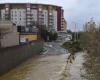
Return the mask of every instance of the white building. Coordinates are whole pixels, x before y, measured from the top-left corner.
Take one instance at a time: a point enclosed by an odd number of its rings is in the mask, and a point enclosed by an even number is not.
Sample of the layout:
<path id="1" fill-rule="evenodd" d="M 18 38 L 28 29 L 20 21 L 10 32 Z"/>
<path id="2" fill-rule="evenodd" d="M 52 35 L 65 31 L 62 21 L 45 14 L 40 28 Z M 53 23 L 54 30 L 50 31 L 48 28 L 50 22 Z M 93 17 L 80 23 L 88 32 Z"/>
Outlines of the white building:
<path id="1" fill-rule="evenodd" d="M 4 4 L 0 4 L 0 19 L 3 20 L 11 20 L 14 24 L 15 22 L 16 26 L 25 26 L 23 27 L 29 26 L 34 22 L 36 22 L 39 26 L 44 25 L 46 26 L 48 31 L 53 31 L 51 30 L 58 31 L 66 30 L 61 28 L 63 28 L 62 18 L 64 18 L 64 15 L 62 7 L 60 6 L 45 4 L 40 4 L 24 3 L 6 3 Z"/>

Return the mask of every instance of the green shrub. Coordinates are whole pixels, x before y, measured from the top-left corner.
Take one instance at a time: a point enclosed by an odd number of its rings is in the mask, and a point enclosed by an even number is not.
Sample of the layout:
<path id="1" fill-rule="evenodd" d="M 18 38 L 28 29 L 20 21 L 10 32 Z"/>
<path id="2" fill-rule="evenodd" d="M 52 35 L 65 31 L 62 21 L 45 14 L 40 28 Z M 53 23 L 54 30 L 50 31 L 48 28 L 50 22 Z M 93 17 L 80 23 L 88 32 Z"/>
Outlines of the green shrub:
<path id="1" fill-rule="evenodd" d="M 69 42 L 65 42 L 63 45 L 63 46 L 66 50 L 67 48 L 69 52 L 73 54 L 82 50 L 80 47 L 80 42 L 78 41 L 73 41 Z"/>

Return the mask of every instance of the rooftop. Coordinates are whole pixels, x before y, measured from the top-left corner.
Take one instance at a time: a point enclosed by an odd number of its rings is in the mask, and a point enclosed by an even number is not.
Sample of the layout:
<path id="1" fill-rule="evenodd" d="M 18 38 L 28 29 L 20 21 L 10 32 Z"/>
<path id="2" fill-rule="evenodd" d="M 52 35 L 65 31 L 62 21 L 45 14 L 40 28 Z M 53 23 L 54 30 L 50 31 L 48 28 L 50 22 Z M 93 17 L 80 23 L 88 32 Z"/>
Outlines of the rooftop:
<path id="1" fill-rule="evenodd" d="M 50 6 L 61 7 L 62 9 L 62 6 L 55 5 L 51 4 L 47 4 L 39 3 L 26 3 L 28 2 L 24 3 L 23 2 L 19 3 L 0 3 L 0 4 L 4 5 L 5 4 L 27 4 L 40 5 Z"/>

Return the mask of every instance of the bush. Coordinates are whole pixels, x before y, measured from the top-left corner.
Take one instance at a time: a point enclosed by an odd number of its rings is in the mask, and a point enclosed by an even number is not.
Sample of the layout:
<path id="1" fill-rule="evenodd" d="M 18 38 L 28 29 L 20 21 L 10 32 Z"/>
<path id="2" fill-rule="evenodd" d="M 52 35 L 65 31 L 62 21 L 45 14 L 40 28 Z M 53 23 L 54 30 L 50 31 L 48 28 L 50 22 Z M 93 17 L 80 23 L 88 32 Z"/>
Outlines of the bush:
<path id="1" fill-rule="evenodd" d="M 48 32 L 49 39 L 50 41 L 54 41 L 57 40 L 58 36 L 59 35 L 55 32 Z"/>
<path id="2" fill-rule="evenodd" d="M 73 41 L 69 42 L 65 42 L 63 45 L 63 46 L 66 50 L 67 48 L 69 52 L 73 54 L 82 50 L 80 47 L 80 42 L 78 41 Z"/>

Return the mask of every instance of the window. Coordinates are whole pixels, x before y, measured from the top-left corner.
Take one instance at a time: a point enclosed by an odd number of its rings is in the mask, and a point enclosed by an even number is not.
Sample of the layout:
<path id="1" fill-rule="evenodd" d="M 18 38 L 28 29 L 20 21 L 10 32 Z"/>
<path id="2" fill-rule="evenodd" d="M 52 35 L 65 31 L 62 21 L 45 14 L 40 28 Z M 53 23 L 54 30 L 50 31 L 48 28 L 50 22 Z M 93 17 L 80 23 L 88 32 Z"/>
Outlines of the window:
<path id="1" fill-rule="evenodd" d="M 22 12 L 25 13 L 25 11 Z"/>
<path id="2" fill-rule="evenodd" d="M 28 8 L 26 9 L 30 11 L 30 8 Z"/>
<path id="3" fill-rule="evenodd" d="M 13 14 L 13 11 L 11 11 L 11 14 Z"/>
<path id="4" fill-rule="evenodd" d="M 40 9 L 39 7 L 39 11 L 42 11 L 41 7 Z"/>
<path id="5" fill-rule="evenodd" d="M 49 13 L 49 15 L 52 15 L 52 13 Z"/>
<path id="6" fill-rule="evenodd" d="M 16 15 L 16 10 L 15 13 Z"/>
<path id="7" fill-rule="evenodd" d="M 20 17 L 21 15 L 21 10 L 20 12 Z"/>
<path id="8" fill-rule="evenodd" d="M 17 20 L 17 18 L 14 19 Z"/>
<path id="9" fill-rule="evenodd" d="M 6 8 L 7 12 L 9 9 L 10 8 Z"/>

